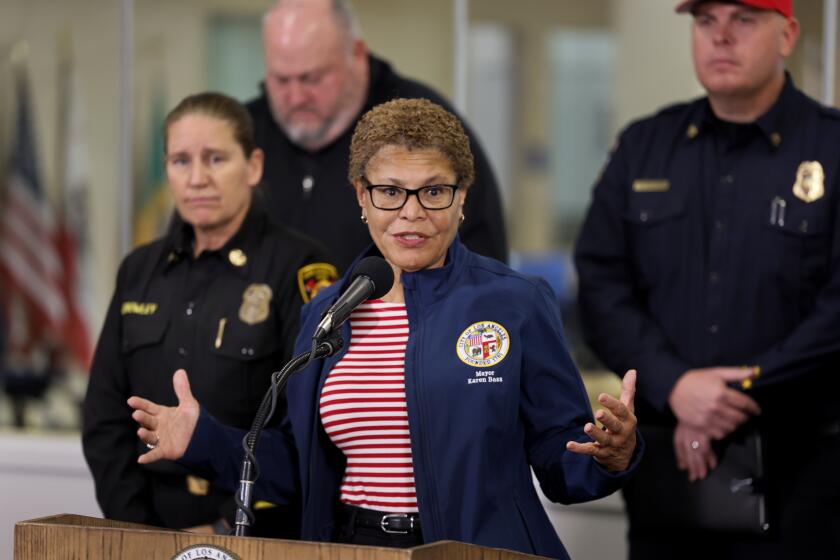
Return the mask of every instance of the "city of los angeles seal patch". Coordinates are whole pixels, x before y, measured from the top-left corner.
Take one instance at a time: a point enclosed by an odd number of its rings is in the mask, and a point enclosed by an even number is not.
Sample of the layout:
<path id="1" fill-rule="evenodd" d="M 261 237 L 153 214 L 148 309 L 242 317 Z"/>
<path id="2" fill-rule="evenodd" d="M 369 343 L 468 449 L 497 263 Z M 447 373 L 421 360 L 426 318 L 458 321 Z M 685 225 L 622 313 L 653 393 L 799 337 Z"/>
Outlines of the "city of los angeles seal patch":
<path id="1" fill-rule="evenodd" d="M 490 321 L 483 321 L 471 324 L 459 337 L 456 346 L 457 355 L 462 362 L 473 367 L 491 367 L 502 361 L 506 356 L 510 347 L 510 339 L 508 333 L 504 327 L 498 323 Z"/>

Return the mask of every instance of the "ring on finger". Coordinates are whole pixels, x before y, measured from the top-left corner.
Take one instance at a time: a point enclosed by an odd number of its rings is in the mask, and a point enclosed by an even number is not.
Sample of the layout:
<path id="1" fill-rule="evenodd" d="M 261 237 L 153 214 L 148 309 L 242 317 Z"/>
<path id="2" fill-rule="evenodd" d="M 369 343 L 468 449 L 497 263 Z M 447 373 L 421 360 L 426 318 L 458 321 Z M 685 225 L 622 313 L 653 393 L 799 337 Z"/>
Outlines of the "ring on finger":
<path id="1" fill-rule="evenodd" d="M 147 448 L 151 450 L 155 449 L 158 445 L 160 441 L 159 435 L 156 433 L 154 433 L 155 437 L 155 439 L 154 443 L 148 443 L 148 442 L 145 444 Z"/>
<path id="2" fill-rule="evenodd" d="M 690 444 L 692 450 L 698 450 L 700 447 L 700 442 L 697 440 L 693 440 Z"/>

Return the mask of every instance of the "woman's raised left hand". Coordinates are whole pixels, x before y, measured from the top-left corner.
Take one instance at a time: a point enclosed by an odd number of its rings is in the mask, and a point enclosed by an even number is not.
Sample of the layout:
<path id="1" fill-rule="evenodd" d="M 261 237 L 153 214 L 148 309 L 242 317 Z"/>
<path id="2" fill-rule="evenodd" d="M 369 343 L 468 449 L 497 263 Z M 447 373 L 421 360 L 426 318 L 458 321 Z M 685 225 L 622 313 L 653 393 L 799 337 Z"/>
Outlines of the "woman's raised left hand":
<path id="1" fill-rule="evenodd" d="M 595 441 L 584 443 L 571 441 L 567 443 L 567 449 L 573 452 L 591 456 L 608 471 L 619 472 L 628 468 L 636 446 L 636 429 L 637 421 L 634 411 L 634 403 L 636 380 L 636 370 L 630 370 L 624 375 L 619 399 L 605 393 L 599 394 L 598 401 L 603 407 L 595 413 L 595 418 L 604 425 L 603 430 L 592 423 L 585 424 L 584 431 Z"/>

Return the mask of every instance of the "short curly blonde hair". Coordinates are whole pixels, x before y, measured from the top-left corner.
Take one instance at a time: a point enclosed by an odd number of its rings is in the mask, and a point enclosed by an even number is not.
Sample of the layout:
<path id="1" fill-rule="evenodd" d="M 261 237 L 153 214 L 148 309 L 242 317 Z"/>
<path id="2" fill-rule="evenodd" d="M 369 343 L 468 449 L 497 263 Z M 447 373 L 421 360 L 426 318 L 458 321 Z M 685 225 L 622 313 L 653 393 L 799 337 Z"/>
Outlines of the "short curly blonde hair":
<path id="1" fill-rule="evenodd" d="M 396 99 L 376 106 L 363 115 L 356 126 L 351 142 L 348 179 L 353 183 L 363 177 L 369 161 L 385 146 L 398 146 L 410 149 L 436 149 L 448 158 L 456 175 L 456 181 L 460 188 L 468 188 L 474 182 L 474 161 L 468 138 L 458 118 L 440 106 L 426 99 Z"/>

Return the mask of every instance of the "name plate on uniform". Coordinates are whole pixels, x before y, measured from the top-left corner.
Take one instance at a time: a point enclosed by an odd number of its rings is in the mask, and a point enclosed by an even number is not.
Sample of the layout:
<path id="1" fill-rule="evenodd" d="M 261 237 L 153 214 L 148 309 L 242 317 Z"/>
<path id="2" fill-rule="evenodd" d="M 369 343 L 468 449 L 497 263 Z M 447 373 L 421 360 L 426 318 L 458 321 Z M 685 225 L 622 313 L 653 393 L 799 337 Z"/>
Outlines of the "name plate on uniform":
<path id="1" fill-rule="evenodd" d="M 635 179 L 632 188 L 634 192 L 663 192 L 669 190 L 670 186 L 670 181 L 666 179 Z"/>

